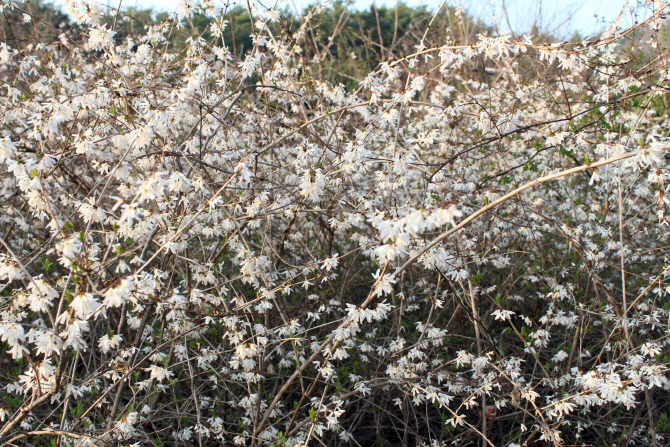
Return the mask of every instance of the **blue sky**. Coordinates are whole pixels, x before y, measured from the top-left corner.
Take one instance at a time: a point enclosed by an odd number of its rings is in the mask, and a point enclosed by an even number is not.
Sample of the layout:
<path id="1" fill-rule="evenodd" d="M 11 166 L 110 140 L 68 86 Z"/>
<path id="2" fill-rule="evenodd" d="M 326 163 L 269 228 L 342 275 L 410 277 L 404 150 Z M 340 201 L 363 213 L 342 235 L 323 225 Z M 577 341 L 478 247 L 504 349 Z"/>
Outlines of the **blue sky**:
<path id="1" fill-rule="evenodd" d="M 560 27 L 573 31 L 577 30 L 586 35 L 599 30 L 615 20 L 627 4 L 627 0 L 479 0 L 465 1 L 451 0 L 451 4 L 461 4 L 470 11 L 472 15 L 483 18 L 490 23 L 495 21 L 505 28 L 509 17 L 509 23 L 516 32 L 529 30 L 535 21 L 547 27 Z M 623 24 L 631 23 L 629 17 Z M 507 14 L 504 14 L 503 7 L 506 6 Z M 632 0 L 632 4 L 637 2 Z"/>
<path id="2" fill-rule="evenodd" d="M 627 0 L 447 0 L 447 5 L 460 6 L 489 23 L 496 22 L 505 30 L 508 22 L 516 32 L 528 31 L 535 20 L 548 28 L 561 25 L 564 32 L 580 31 L 584 36 L 602 29 L 606 24 L 614 21 L 627 3 Z M 123 6 L 153 7 L 156 11 L 170 11 L 176 8 L 178 0 L 123 0 Z M 409 6 L 424 5 L 435 8 L 445 0 L 404 0 Z M 298 8 L 314 2 L 312 0 L 282 0 L 280 4 L 287 4 Z M 354 0 L 357 8 L 367 8 L 372 4 L 372 0 Z M 395 0 L 377 0 L 377 5 L 395 6 Z M 97 0 L 116 7 L 118 0 Z M 231 3 L 246 4 L 246 0 L 232 0 Z M 268 6 L 277 0 L 265 0 L 262 3 Z M 504 14 L 503 6 L 507 7 L 507 15 Z M 624 24 L 631 22 L 628 16 Z M 634 5 L 636 0 L 629 0 Z M 56 0 L 58 4 L 64 0 Z"/>

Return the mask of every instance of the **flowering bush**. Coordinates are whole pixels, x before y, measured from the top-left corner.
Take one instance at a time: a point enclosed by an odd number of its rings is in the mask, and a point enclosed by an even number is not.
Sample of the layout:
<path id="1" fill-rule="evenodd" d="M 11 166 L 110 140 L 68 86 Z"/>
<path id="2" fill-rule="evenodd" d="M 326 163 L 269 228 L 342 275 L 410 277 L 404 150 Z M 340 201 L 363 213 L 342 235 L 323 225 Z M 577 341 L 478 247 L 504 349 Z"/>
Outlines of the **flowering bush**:
<path id="1" fill-rule="evenodd" d="M 223 37 L 229 11 L 208 1 L 198 5 L 183 1 L 176 13 L 122 38 L 116 31 L 128 17 L 120 7 L 110 12 L 82 0 L 71 0 L 64 8 L 75 25 L 54 28 L 27 5 L 1 1 L 7 22 L 0 47 L 2 203 L 0 251 L 1 445 L 262 445 L 285 446 L 328 445 L 668 445 L 669 296 L 667 131 L 668 48 L 665 2 L 638 1 L 633 27 L 622 30 L 619 20 L 596 39 L 563 43 L 484 30 L 474 37 L 462 10 L 449 8 L 391 42 L 365 41 L 380 65 L 349 87 L 332 82 L 336 61 L 354 57 L 314 38 L 328 5 L 316 3 L 289 28 L 279 9 L 248 4 L 253 47 L 236 56 Z M 191 33 L 197 13 L 208 17 L 209 40 Z M 329 40 L 343 30 L 345 7 Z"/>

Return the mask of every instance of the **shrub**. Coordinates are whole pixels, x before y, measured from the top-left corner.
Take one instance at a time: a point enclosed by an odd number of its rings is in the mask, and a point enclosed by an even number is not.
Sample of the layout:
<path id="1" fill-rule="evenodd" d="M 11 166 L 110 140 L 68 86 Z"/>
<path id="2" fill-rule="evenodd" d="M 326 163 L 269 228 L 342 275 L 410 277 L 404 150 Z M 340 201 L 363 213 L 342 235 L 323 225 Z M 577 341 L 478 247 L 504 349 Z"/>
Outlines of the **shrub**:
<path id="1" fill-rule="evenodd" d="M 64 6 L 69 18 L 44 6 L 3 2 L 3 40 L 0 44 L 2 203 L 0 251 L 2 371 L 0 443 L 16 445 L 284 445 L 665 445 L 668 437 L 668 243 L 667 88 L 666 6 L 648 0 L 635 7 L 636 23 L 626 30 L 616 21 L 596 39 L 565 42 L 522 34 L 499 34 L 454 8 L 432 11 L 404 7 L 353 13 L 347 5 L 315 4 L 299 15 L 250 3 L 242 20 L 242 10 L 182 2 L 176 12 L 154 19 L 150 12 L 108 10 L 76 0 Z M 231 17 L 249 26 L 251 46 L 236 41 L 226 28 Z"/>

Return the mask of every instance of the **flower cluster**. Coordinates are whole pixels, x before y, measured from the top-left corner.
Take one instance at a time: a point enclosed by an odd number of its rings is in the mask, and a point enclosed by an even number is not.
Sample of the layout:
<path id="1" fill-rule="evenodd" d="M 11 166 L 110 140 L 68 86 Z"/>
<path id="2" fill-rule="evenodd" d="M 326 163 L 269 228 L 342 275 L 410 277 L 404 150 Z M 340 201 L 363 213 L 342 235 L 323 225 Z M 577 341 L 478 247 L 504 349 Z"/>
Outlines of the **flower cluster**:
<path id="1" fill-rule="evenodd" d="M 0 0 L 2 13 L 54 38 L 41 41 L 36 33 L 0 43 L 0 203 L 0 363 L 0 442 L 83 446 L 132 445 L 261 445 L 294 447 L 312 445 L 601 445 L 667 445 L 670 300 L 668 124 L 668 4 L 640 0 L 632 10 L 636 24 L 625 30 L 617 20 L 598 38 L 560 42 L 548 36 L 503 33 L 470 20 L 461 8 L 439 8 L 423 25 L 394 34 L 393 43 L 356 34 L 362 48 L 337 39 L 346 26 L 325 27 L 325 16 L 347 12 L 319 1 L 289 24 L 280 4 L 245 3 L 245 9 L 185 0 L 162 22 L 141 22 L 136 15 L 81 0 L 66 0 L 64 9 L 74 26 L 51 27 L 31 5 Z M 251 36 L 246 49 L 231 40 L 240 11 Z M 354 70 L 375 55 L 378 65 L 364 72 Z"/>

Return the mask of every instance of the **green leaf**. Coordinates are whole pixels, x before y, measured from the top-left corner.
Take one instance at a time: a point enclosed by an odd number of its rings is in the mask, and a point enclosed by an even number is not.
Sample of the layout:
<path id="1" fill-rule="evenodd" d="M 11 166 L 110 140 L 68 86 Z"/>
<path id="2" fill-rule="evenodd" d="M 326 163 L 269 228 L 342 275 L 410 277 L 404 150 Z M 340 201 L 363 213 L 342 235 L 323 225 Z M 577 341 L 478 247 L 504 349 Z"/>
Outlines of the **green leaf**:
<path id="1" fill-rule="evenodd" d="M 482 275 L 481 271 L 476 271 L 478 272 L 474 275 L 473 280 L 478 284 L 480 284 L 482 279 Z"/>
<path id="2" fill-rule="evenodd" d="M 45 259 L 42 265 L 44 268 L 46 273 L 48 274 L 50 270 L 53 265 L 48 259 Z"/>

